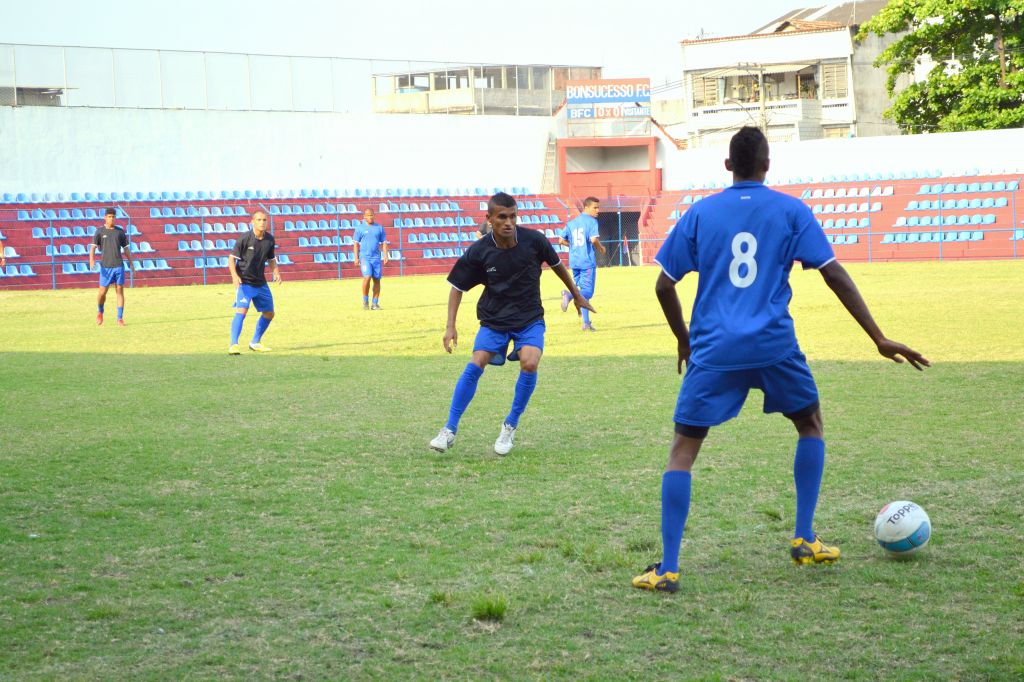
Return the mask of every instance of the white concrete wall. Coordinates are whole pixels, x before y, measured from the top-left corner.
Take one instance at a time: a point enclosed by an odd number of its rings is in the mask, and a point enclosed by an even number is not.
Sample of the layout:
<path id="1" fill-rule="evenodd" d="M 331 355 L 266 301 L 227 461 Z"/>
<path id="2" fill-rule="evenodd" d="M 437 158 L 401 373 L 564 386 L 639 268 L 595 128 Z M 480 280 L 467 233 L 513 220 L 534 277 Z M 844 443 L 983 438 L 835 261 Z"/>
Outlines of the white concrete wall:
<path id="1" fill-rule="evenodd" d="M 0 187 L 7 192 L 161 191 L 259 189 L 431 187 L 451 189 L 467 187 L 523 186 L 539 190 L 550 119 L 543 117 L 449 116 L 260 112 L 236 112 L 29 107 L 0 107 Z"/>
<path id="2" fill-rule="evenodd" d="M 783 33 L 749 36 L 734 40 L 711 41 L 696 43 L 682 43 L 683 72 L 736 66 L 738 62 L 768 64 L 815 62 L 825 59 L 848 58 L 854 49 L 849 29 L 843 28 L 832 31 Z"/>
<path id="3" fill-rule="evenodd" d="M 873 172 L 894 174 L 915 171 L 939 171 L 945 175 L 958 175 L 967 172 L 1024 174 L 1024 158 L 1019 151 L 1024 148 L 1024 129 L 844 139 L 826 139 L 773 144 L 771 150 L 771 167 L 768 180 L 779 184 L 799 178 L 819 180 L 828 175 Z M 711 183 L 731 184 L 731 175 L 725 171 L 723 162 L 728 153 L 727 143 L 721 147 L 686 150 L 680 150 L 664 145 L 664 154 L 659 153 L 659 160 L 663 165 L 663 185 L 667 190 Z"/>

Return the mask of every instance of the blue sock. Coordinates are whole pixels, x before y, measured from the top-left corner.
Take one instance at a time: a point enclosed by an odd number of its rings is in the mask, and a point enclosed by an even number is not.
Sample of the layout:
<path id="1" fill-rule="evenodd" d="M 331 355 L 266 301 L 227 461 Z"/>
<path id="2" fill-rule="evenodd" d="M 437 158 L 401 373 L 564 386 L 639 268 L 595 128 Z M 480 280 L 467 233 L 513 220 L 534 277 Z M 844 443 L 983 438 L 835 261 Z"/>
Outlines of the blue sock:
<path id="1" fill-rule="evenodd" d="M 252 341 L 252 344 L 259 343 L 263 335 L 269 326 L 272 320 L 261 315 L 258 319 Z"/>
<path id="2" fill-rule="evenodd" d="M 456 384 L 450 408 L 449 416 L 446 427 L 455 434 L 462 415 L 474 396 L 479 378 L 483 375 L 483 369 L 472 363 L 468 363 L 465 369 Z"/>
<path id="3" fill-rule="evenodd" d="M 511 410 L 504 422 L 512 426 L 517 428 L 520 417 L 525 410 L 531 396 L 535 389 L 537 381 L 537 372 L 527 372 L 521 370 L 515 388 Z"/>
<path id="4" fill-rule="evenodd" d="M 120 305 L 117 309 L 117 319 L 123 319 L 123 313 L 124 307 Z"/>
<path id="5" fill-rule="evenodd" d="M 687 471 L 665 471 L 662 481 L 662 525 L 663 555 L 660 574 L 679 571 L 679 552 L 690 504 L 691 490 L 691 473 Z"/>
<path id="6" fill-rule="evenodd" d="M 369 296 L 363 296 L 362 300 L 364 305 L 368 305 L 369 303 Z"/>
<path id="7" fill-rule="evenodd" d="M 825 442 L 818 438 L 799 438 L 793 465 L 793 472 L 796 491 L 796 520 L 794 537 L 801 537 L 811 542 L 816 538 L 813 529 L 813 520 L 821 483 L 825 454 Z"/>
<path id="8" fill-rule="evenodd" d="M 231 330 L 231 345 L 236 345 L 240 336 L 246 315 L 243 313 L 238 313 L 236 312 L 232 321 Z"/>
<path id="9" fill-rule="evenodd" d="M 103 314 L 104 312 L 104 305 L 102 304 L 98 304 L 98 310 L 99 314 Z"/>
<path id="10" fill-rule="evenodd" d="M 590 325 L 590 319 L 589 310 L 583 307 L 582 312 L 582 319 L 584 325 Z"/>
<path id="11" fill-rule="evenodd" d="M 378 305 L 379 301 L 380 300 L 376 297 L 375 296 L 372 300 L 372 304 L 374 305 Z"/>

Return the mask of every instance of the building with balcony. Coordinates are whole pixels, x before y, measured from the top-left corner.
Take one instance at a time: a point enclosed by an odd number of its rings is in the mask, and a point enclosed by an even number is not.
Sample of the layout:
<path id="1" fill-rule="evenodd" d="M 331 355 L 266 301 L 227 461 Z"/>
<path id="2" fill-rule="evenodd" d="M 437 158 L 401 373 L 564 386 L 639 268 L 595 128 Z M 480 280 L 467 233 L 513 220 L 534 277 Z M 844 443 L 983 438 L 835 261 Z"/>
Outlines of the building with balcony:
<path id="1" fill-rule="evenodd" d="M 566 81 L 601 79 L 601 67 L 538 65 L 444 65 L 435 69 L 373 74 L 373 112 L 378 113 L 464 114 L 476 115 L 550 116 L 564 103 Z"/>
<path id="2" fill-rule="evenodd" d="M 860 25 L 887 5 L 886 0 L 867 0 L 823 7 L 796 9 L 747 35 L 687 40 L 682 42 L 683 68 L 683 99 L 680 120 L 671 129 L 672 135 L 686 140 L 690 148 L 724 145 L 739 127 L 749 124 L 763 128 L 771 141 L 792 141 L 825 138 L 900 134 L 896 124 L 882 116 L 890 105 L 885 70 L 874 67 L 875 58 L 896 38 L 871 36 L 861 42 L 853 41 Z"/>

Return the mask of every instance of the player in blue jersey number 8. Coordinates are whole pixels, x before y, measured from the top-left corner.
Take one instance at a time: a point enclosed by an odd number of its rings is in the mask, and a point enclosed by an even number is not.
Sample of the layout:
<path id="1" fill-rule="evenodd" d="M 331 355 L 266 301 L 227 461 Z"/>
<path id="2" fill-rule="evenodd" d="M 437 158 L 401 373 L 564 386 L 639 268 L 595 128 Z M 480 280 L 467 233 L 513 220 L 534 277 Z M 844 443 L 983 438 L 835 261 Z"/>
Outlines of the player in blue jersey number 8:
<path id="1" fill-rule="evenodd" d="M 733 136 L 725 168 L 733 173 L 733 186 L 692 206 L 677 223 L 654 260 L 662 267 L 655 289 L 668 324 L 677 339 L 677 371 L 687 365 L 674 416 L 675 433 L 662 483 L 662 521 L 663 559 L 632 580 L 636 588 L 673 592 L 678 589 L 679 571 L 678 554 L 690 503 L 691 469 L 709 428 L 737 416 L 751 388 L 764 392 L 764 413 L 780 412 L 792 421 L 799 435 L 794 462 L 796 497 L 796 525 L 789 553 L 796 564 L 831 563 L 839 558 L 839 549 L 822 543 L 812 528 L 823 469 L 825 448 L 817 387 L 798 344 L 787 305 L 791 297 L 789 275 L 794 261 L 820 271 L 826 283 L 875 344 L 880 354 L 901 364 L 905 360 L 918 370 L 931 364 L 919 352 L 884 336 L 846 270 L 836 261 L 832 248 L 809 208 L 801 200 L 772 190 L 763 185 L 769 166 L 769 146 L 760 129 L 746 127 Z M 675 285 L 688 272 L 699 272 L 700 282 L 691 317 L 691 327 L 687 330 Z"/>

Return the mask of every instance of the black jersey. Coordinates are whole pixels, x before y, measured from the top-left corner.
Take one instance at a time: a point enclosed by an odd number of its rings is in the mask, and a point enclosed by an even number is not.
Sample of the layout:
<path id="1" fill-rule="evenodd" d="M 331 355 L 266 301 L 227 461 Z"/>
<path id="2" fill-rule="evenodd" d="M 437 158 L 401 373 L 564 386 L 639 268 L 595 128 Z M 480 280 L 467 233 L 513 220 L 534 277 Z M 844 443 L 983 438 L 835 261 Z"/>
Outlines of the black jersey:
<path id="1" fill-rule="evenodd" d="M 248 285 L 261 286 L 267 284 L 265 273 L 265 263 L 275 257 L 275 239 L 269 232 L 265 232 L 262 239 L 257 239 L 254 232 L 250 231 L 237 240 L 231 257 L 236 260 L 234 264 L 242 282 Z"/>
<path id="2" fill-rule="evenodd" d="M 102 253 L 100 264 L 102 268 L 112 268 L 123 267 L 122 249 L 129 244 L 127 236 L 123 229 L 117 226 L 110 228 L 103 226 L 96 231 L 92 242 Z"/>
<path id="3" fill-rule="evenodd" d="M 542 232 L 516 227 L 516 246 L 504 250 L 498 247 L 491 233 L 474 243 L 454 265 L 448 277 L 448 283 L 463 292 L 483 283 L 485 289 L 478 302 L 477 313 L 480 324 L 499 331 L 520 330 L 544 316 L 540 292 L 540 278 L 543 262 L 553 267 L 561 263 L 559 256 Z"/>

